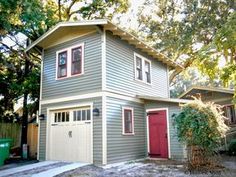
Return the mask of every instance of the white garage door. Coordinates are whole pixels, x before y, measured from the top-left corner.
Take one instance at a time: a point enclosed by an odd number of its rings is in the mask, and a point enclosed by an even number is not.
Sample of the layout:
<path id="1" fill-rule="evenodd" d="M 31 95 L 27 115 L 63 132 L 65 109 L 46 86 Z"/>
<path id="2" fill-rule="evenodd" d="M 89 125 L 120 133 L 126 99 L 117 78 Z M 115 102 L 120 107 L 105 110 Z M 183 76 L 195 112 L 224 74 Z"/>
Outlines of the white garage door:
<path id="1" fill-rule="evenodd" d="M 51 112 L 50 134 L 49 145 L 50 143 L 49 150 L 49 160 L 69 161 L 74 162 L 85 162 L 92 163 L 92 134 L 91 111 L 90 107 L 83 107 L 85 108 L 72 109 L 56 111 Z"/>

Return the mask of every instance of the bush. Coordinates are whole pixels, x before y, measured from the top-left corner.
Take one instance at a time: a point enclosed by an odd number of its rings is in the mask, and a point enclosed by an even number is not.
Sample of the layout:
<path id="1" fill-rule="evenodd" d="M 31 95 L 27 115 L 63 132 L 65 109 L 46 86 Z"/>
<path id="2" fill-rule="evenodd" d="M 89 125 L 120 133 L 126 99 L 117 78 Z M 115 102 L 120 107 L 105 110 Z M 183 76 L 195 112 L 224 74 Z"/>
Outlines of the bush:
<path id="1" fill-rule="evenodd" d="M 236 139 L 235 139 L 231 140 L 231 141 L 229 145 L 229 152 L 228 150 L 230 156 L 231 155 L 236 155 Z"/>

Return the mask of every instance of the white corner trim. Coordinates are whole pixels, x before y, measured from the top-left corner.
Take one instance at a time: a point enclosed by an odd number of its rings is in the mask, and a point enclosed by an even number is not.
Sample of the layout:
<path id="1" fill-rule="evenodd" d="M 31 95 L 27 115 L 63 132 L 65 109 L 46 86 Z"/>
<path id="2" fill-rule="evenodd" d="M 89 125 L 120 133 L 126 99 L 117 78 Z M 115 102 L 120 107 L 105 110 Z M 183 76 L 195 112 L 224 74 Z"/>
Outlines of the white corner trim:
<path id="1" fill-rule="evenodd" d="M 123 106 L 122 109 L 122 135 L 135 135 L 134 128 L 134 111 L 133 107 L 127 107 Z M 125 133 L 125 122 L 124 118 L 125 120 L 124 113 L 125 110 L 131 110 L 131 114 L 132 118 L 131 116 L 132 122 L 132 132 L 130 133 Z"/>
<path id="2" fill-rule="evenodd" d="M 166 116 L 167 126 L 168 142 L 168 157 L 171 158 L 170 143 L 170 136 L 169 121 L 169 113 L 168 108 L 155 108 L 153 109 L 146 109 L 146 113 L 153 111 L 157 111 L 164 110 L 166 111 Z M 149 142 L 150 144 L 149 135 L 149 122 L 148 115 L 146 116 L 146 120 L 147 124 L 146 122 L 147 128 L 147 142 L 148 154 L 150 151 L 150 146 Z"/>
<path id="3" fill-rule="evenodd" d="M 101 36 L 102 47 L 101 45 L 102 53 L 102 69 L 101 67 L 102 71 L 102 91 L 106 90 L 106 31 L 104 28 Z"/>
<path id="4" fill-rule="evenodd" d="M 44 66 L 43 62 L 44 64 L 43 58 L 44 60 L 44 48 L 42 51 L 41 62 L 41 66 L 40 70 L 41 68 L 40 79 L 40 92 L 39 107 L 39 111 L 37 117 L 41 114 L 41 106 L 42 94 L 42 90 L 43 76 Z M 39 160 L 39 152 L 40 136 L 40 123 L 39 119 L 36 120 L 38 120 L 37 124 L 38 122 L 38 135 L 37 140 L 38 138 L 37 151 L 37 160 Z"/>
<path id="5" fill-rule="evenodd" d="M 106 107 L 106 97 L 104 94 L 102 97 L 102 164 L 105 165 L 107 164 L 107 122 Z"/>

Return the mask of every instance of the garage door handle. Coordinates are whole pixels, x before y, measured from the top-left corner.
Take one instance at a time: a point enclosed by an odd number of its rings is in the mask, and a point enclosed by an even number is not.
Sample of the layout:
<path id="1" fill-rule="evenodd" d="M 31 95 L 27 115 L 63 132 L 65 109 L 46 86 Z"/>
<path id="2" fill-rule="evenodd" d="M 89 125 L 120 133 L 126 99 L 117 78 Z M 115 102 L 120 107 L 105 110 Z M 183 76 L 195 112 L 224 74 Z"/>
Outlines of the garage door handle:
<path id="1" fill-rule="evenodd" d="M 72 135 L 72 131 L 69 131 L 68 134 L 68 135 L 71 139 Z"/>
<path id="2" fill-rule="evenodd" d="M 51 126 L 55 126 L 59 124 L 51 124 Z"/>
<path id="3" fill-rule="evenodd" d="M 90 124 L 92 122 L 85 122 L 85 124 Z"/>

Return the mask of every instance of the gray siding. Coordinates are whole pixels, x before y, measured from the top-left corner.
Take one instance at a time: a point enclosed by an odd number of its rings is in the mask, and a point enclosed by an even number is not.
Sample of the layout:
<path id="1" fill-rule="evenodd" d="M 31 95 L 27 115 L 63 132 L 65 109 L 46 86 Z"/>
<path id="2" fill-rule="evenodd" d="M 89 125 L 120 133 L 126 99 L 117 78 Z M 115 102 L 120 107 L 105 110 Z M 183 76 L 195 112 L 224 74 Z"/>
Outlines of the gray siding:
<path id="1" fill-rule="evenodd" d="M 113 163 L 143 158 L 146 156 L 146 131 L 145 124 L 146 126 L 144 111 L 144 105 L 139 103 L 122 100 L 109 97 L 107 97 L 107 160 L 108 164 Z M 134 129 L 135 135 L 122 135 L 122 106 L 133 107 L 134 111 Z"/>
<path id="2" fill-rule="evenodd" d="M 45 114 L 43 115 L 47 116 L 47 107 L 48 108 L 58 106 L 66 106 L 72 104 L 77 104 L 75 103 L 81 104 L 91 102 L 93 102 L 93 107 L 99 109 L 100 113 L 99 117 L 97 116 L 95 117 L 94 115 L 93 124 L 93 159 L 94 164 L 101 165 L 102 163 L 102 98 L 100 97 L 97 98 L 71 101 L 67 102 L 56 103 L 52 104 L 42 105 L 42 114 Z M 46 148 L 46 130 L 47 120 L 48 116 L 45 120 L 41 121 L 40 124 L 40 131 L 39 150 L 39 160 L 45 160 Z"/>
<path id="3" fill-rule="evenodd" d="M 168 97 L 169 93 L 167 74 L 167 66 L 164 64 L 154 59 L 137 49 L 133 46 L 122 40 L 119 37 L 111 35 L 110 33 L 107 33 L 106 47 L 107 75 L 107 88 L 116 91 L 129 94 L 136 94 L 153 96 Z M 151 60 L 152 64 L 152 73 L 151 77 L 152 79 L 152 84 L 151 86 L 136 80 L 135 79 L 134 56 L 134 52 L 135 52 Z"/>
<path id="4" fill-rule="evenodd" d="M 170 141 L 170 145 L 171 157 L 172 159 L 183 160 L 184 158 L 184 148 L 183 144 L 178 141 L 177 132 L 176 134 L 176 129 L 173 124 L 174 124 L 174 118 L 171 116 L 174 114 L 178 114 L 181 110 L 181 109 L 178 105 L 178 103 L 174 103 L 156 102 L 149 102 L 145 103 L 145 105 L 146 110 L 147 109 L 164 108 L 168 108 L 169 116 L 168 114 L 169 119 L 169 123 Z"/>
<path id="5" fill-rule="evenodd" d="M 44 65 L 43 72 L 42 95 L 42 99 L 48 99 L 69 96 L 98 91 L 101 90 L 101 86 L 102 82 L 101 75 L 102 71 L 101 66 L 101 35 L 96 33 L 81 37 L 45 50 L 44 53 Z M 56 80 L 56 51 L 84 42 L 84 75 L 58 80 Z"/>

